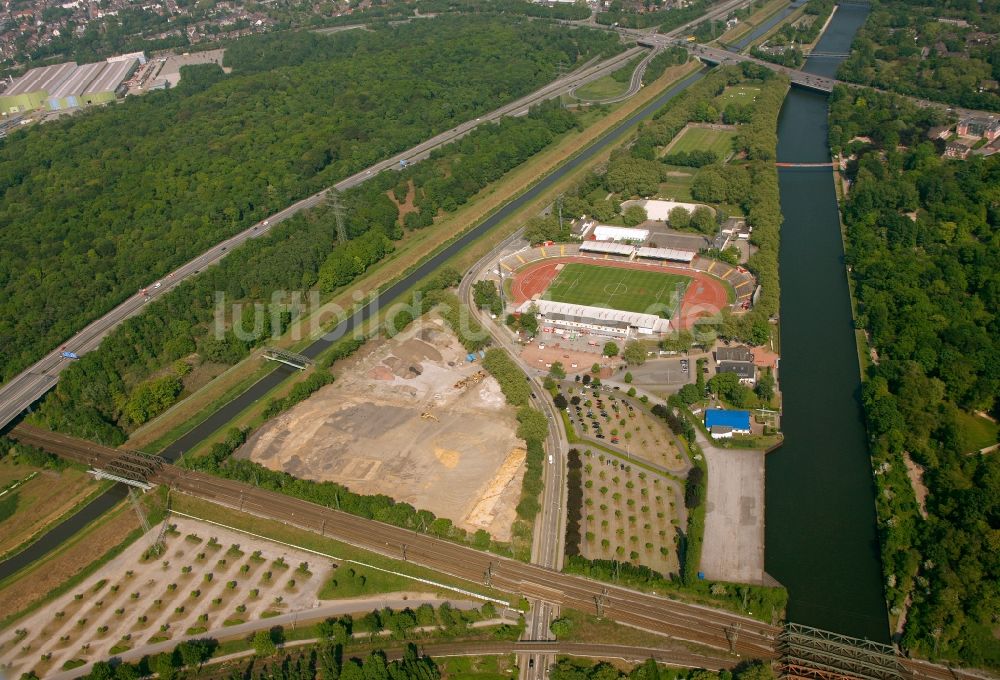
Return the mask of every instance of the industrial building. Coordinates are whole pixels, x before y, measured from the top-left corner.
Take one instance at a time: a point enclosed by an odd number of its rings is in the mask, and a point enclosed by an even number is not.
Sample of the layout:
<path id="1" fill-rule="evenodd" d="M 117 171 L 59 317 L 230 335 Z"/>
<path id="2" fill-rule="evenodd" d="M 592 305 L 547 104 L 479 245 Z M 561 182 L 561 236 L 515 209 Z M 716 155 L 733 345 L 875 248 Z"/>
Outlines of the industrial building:
<path id="1" fill-rule="evenodd" d="M 53 111 L 70 109 L 113 101 L 124 94 L 124 83 L 138 67 L 140 60 L 136 55 L 124 55 L 120 57 L 110 57 L 108 61 L 82 65 L 72 62 L 34 68 L 15 80 L 0 97 L 0 113 L 14 114 L 42 109 Z"/>
<path id="2" fill-rule="evenodd" d="M 645 242 L 649 237 L 649 231 L 645 229 L 623 227 L 603 225 L 598 225 L 594 228 L 593 235 L 595 240 L 600 241 L 628 242 L 641 243 Z"/>
<path id="3" fill-rule="evenodd" d="M 537 309 L 540 320 L 547 324 L 560 328 L 578 330 L 584 330 L 612 337 L 626 338 L 639 334 L 646 335 L 666 333 L 670 331 L 670 321 L 655 315 L 545 300 L 530 300 L 525 302 L 517 309 L 522 314 L 533 306 Z"/>
<path id="4" fill-rule="evenodd" d="M 708 208 L 714 215 L 715 211 L 711 207 L 698 204 L 665 200 L 634 200 L 622 203 L 622 208 L 625 209 L 633 205 L 637 205 L 644 208 L 647 215 L 647 219 L 666 223 L 669 222 L 669 214 L 671 210 L 678 207 L 683 208 L 690 213 L 696 209 L 702 207 Z"/>

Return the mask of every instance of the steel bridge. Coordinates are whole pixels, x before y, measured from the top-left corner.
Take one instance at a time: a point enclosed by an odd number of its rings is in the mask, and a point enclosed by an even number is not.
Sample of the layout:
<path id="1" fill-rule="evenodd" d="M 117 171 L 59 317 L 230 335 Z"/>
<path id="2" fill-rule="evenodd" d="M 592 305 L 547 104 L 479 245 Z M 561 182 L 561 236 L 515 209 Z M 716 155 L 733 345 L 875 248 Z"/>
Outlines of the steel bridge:
<path id="1" fill-rule="evenodd" d="M 777 666 L 780 677 L 795 680 L 906 680 L 912 676 L 902 664 L 892 646 L 868 640 L 856 638 L 795 623 L 787 623 L 779 636 L 777 647 L 780 656 Z"/>
<path id="2" fill-rule="evenodd" d="M 264 347 L 264 358 L 270 361 L 276 361 L 298 369 L 303 372 L 308 365 L 312 363 L 309 357 L 277 347 Z"/>
<path id="3" fill-rule="evenodd" d="M 162 468 L 163 460 L 158 456 L 138 451 L 123 450 L 119 455 L 102 467 L 95 467 L 89 472 L 99 479 L 106 479 L 123 483 L 129 486 L 149 490 L 154 484 L 148 480 L 157 474 Z"/>
<path id="4" fill-rule="evenodd" d="M 263 355 L 265 359 L 278 362 L 283 363 L 299 370 L 303 370 L 313 362 L 306 356 L 279 348 L 273 347 L 268 347 L 264 349 Z"/>

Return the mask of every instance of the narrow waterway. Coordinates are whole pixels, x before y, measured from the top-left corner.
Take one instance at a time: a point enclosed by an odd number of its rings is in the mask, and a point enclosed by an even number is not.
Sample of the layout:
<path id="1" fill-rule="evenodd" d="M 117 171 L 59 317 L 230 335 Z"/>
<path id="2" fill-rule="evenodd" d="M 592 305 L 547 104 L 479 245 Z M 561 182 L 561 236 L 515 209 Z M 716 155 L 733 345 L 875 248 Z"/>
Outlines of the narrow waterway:
<path id="1" fill-rule="evenodd" d="M 766 468 L 766 569 L 789 589 L 788 618 L 794 622 L 888 643 L 888 624 L 883 592 L 874 503 L 874 489 L 860 398 L 860 380 L 835 189 L 830 170 L 785 168 L 778 173 L 784 222 L 781 234 L 781 378 L 785 446 L 768 456 Z M 786 98 L 779 120 L 778 159 L 782 162 L 822 162 L 830 160 L 827 138 L 828 101 L 825 95 L 793 88 Z M 841 5 L 816 50 L 845 54 L 869 9 L 858 5 Z M 832 77 L 840 60 L 814 59 L 803 70 Z"/>

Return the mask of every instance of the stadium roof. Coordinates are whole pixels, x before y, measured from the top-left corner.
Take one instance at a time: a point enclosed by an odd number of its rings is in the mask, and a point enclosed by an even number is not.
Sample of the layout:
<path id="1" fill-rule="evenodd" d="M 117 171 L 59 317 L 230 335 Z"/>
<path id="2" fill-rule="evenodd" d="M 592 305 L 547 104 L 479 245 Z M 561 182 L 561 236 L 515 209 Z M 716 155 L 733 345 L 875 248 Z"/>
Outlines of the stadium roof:
<path id="1" fill-rule="evenodd" d="M 133 58 L 118 62 L 104 63 L 104 68 L 83 92 L 86 94 L 114 91 L 128 75 L 137 63 L 137 59 Z"/>
<path id="2" fill-rule="evenodd" d="M 635 246 L 610 242 L 586 241 L 580 245 L 579 250 L 586 252 L 594 252 L 630 256 L 635 252 Z"/>
<path id="3" fill-rule="evenodd" d="M 529 309 L 533 304 L 544 317 L 552 316 L 597 325 L 605 325 L 611 327 L 632 327 L 648 329 L 658 333 L 670 331 L 669 320 L 652 314 L 648 314 L 544 300 L 531 300 L 523 303 L 518 310 L 523 313 Z"/>
<path id="4" fill-rule="evenodd" d="M 689 251 L 667 248 L 640 247 L 637 251 L 637 256 L 645 258 L 677 261 L 690 263 L 696 255 L 694 251 Z"/>
<path id="5" fill-rule="evenodd" d="M 78 67 L 74 61 L 60 64 L 35 68 L 30 70 L 17 80 L 4 92 L 4 96 L 10 96 L 41 91 L 49 92 L 57 88 Z"/>
<path id="6" fill-rule="evenodd" d="M 736 431 L 750 431 L 750 412 L 744 410 L 738 411 L 734 410 L 714 409 L 709 409 L 705 411 L 705 426 L 710 429 L 716 426 L 729 427 Z"/>

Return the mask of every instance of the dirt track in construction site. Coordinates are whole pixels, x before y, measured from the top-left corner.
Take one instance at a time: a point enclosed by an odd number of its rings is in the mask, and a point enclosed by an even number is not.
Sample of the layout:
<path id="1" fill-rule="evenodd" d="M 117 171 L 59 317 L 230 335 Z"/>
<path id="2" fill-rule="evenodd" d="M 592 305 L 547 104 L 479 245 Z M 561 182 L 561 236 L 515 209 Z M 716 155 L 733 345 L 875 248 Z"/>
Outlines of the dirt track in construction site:
<path id="1" fill-rule="evenodd" d="M 497 540 L 509 540 L 524 469 L 524 443 L 515 436 L 517 423 L 495 380 L 482 372 L 477 362 L 468 362 L 464 348 L 440 319 L 431 317 L 392 339 L 377 341 L 362 348 L 360 358 L 337 381 L 265 426 L 236 454 L 301 478 L 337 482 L 360 494 L 384 494 L 447 518 L 468 531 L 486 529 Z"/>

